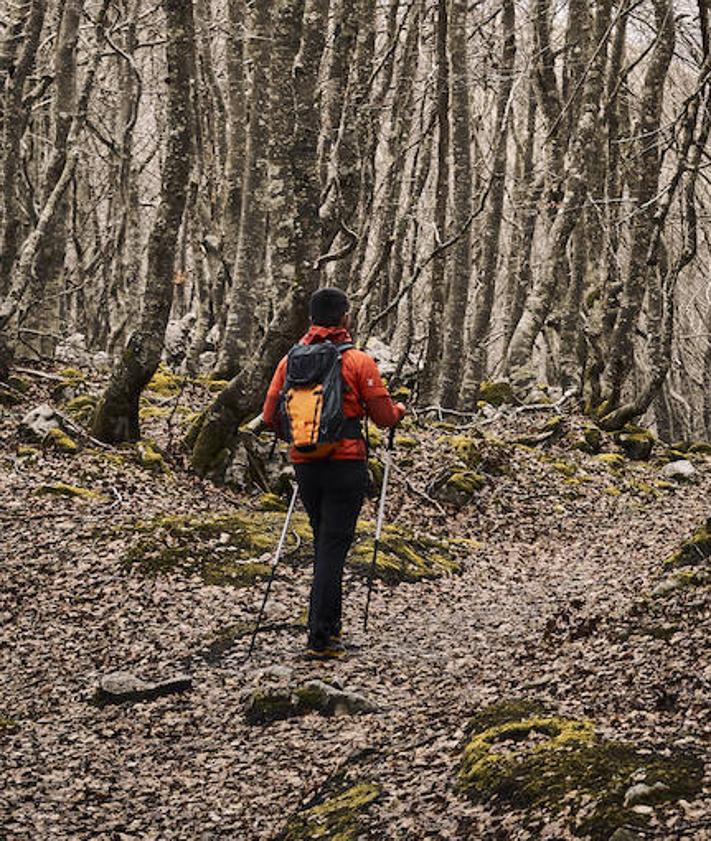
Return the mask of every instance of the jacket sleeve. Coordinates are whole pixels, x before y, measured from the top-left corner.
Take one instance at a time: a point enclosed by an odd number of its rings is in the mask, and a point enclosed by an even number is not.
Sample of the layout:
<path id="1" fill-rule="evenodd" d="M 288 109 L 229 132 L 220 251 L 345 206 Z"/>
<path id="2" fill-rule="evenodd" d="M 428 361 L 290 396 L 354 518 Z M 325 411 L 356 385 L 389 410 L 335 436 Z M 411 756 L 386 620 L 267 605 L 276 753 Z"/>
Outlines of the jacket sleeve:
<path id="1" fill-rule="evenodd" d="M 364 405 L 367 414 L 377 426 L 382 428 L 395 426 L 405 416 L 404 407 L 393 402 L 383 381 L 376 363 L 371 357 L 364 353 L 358 369 L 358 385 L 361 399 Z"/>
<path id="2" fill-rule="evenodd" d="M 269 387 L 264 403 L 262 411 L 263 420 L 268 427 L 273 429 L 278 406 L 279 396 L 285 382 L 285 378 L 287 358 L 285 356 L 280 362 L 276 369 Z"/>

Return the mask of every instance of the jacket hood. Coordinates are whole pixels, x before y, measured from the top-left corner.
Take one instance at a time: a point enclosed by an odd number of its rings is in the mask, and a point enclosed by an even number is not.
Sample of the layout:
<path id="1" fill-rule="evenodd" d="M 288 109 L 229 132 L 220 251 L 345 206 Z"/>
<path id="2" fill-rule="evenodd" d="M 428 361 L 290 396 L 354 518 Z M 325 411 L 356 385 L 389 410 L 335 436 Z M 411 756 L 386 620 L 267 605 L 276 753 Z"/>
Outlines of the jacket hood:
<path id="1" fill-rule="evenodd" d="M 352 338 L 349 332 L 344 327 L 336 326 L 326 326 L 312 325 L 306 334 L 301 339 L 299 343 L 309 345 L 326 341 L 330 341 L 334 343 L 339 343 L 352 342 Z"/>

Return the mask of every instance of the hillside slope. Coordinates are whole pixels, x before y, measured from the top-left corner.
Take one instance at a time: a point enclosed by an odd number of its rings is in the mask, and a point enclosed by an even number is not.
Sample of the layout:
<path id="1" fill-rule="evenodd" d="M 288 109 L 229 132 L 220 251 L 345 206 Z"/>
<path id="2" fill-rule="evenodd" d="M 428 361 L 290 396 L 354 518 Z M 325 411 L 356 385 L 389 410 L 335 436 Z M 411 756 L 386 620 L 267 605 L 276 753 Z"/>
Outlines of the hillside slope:
<path id="1" fill-rule="evenodd" d="M 122 449 L 104 449 L 82 433 L 79 419 L 100 384 L 77 371 L 16 381 L 0 419 L 0 519 L 3 537 L 0 571 L 0 835 L 13 839 L 511 839 L 705 839 L 711 835 L 708 707 L 711 666 L 708 662 L 711 459 L 702 445 L 676 454 L 656 442 L 648 459 L 628 458 L 642 432 L 625 443 L 596 433 L 584 419 L 547 410 L 503 410 L 477 426 L 409 422 L 399 436 L 387 509 L 389 528 L 366 635 L 361 628 L 366 591 L 361 560 L 368 558 L 373 502 L 364 510 L 360 541 L 345 579 L 345 626 L 350 655 L 345 661 L 318 665 L 302 659 L 309 575 L 308 527 L 298 516 L 251 661 L 244 659 L 282 517 L 280 496 L 211 485 L 190 473 L 178 446 L 184 421 L 204 402 L 210 383 L 179 383 L 163 371 L 144 400 L 143 424 L 153 441 Z M 141 703 L 97 704 L 96 690 L 104 676 L 119 670 L 151 681 L 190 675 L 192 689 Z M 21 418 L 45 400 L 80 426 L 36 440 L 20 432 Z M 695 468 L 691 481 L 669 479 L 663 465 L 685 456 Z M 323 692 L 343 695 L 324 705 Z"/>

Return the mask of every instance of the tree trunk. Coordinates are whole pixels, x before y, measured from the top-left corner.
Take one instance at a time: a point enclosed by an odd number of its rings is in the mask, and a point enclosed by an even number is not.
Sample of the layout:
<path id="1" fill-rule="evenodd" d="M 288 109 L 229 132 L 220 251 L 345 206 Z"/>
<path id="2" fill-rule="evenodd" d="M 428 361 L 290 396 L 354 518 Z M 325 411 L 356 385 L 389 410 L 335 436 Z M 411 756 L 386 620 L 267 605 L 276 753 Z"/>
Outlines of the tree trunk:
<path id="1" fill-rule="evenodd" d="M 147 271 L 148 276 L 140 321 L 121 358 L 114 368 L 106 391 L 97 409 L 92 431 L 98 439 L 108 442 L 136 440 L 140 437 L 138 412 L 140 394 L 152 377 L 159 364 L 167 322 L 172 304 L 174 253 L 185 204 L 192 157 L 191 86 L 194 80 L 192 3 L 181 0 L 162 0 L 166 17 L 167 97 L 167 114 L 166 123 L 167 145 L 162 172 L 160 200 L 148 247 Z"/>
<path id="2" fill-rule="evenodd" d="M 610 354 L 603 379 L 603 405 L 600 410 L 605 414 L 619 406 L 624 382 L 632 369 L 633 336 L 641 306 L 649 249 L 654 229 L 654 213 L 659 181 L 659 133 L 664 85 L 675 42 L 674 11 L 672 0 L 654 0 L 657 37 L 645 78 L 643 91 L 639 107 L 639 117 L 633 134 L 637 153 L 633 190 L 633 203 L 637 211 L 632 216 L 630 235 L 631 243 L 622 297 L 612 337 Z"/>
<path id="3" fill-rule="evenodd" d="M 327 6 L 327 0 L 306 0 L 302 17 L 300 47 L 294 61 L 292 84 L 295 107 L 295 125 L 293 137 L 284 139 L 291 144 L 291 173 L 296 214 L 294 257 L 296 276 L 251 360 L 244 359 L 240 370 L 189 431 L 186 442 L 192 449 L 191 463 L 199 473 L 219 476 L 226 465 L 226 459 L 240 423 L 259 412 L 274 368 L 308 324 L 308 305 L 311 294 L 318 288 L 319 274 L 316 260 L 320 251 L 321 238 L 319 214 L 320 190 L 317 153 L 319 126 L 316 95 L 319 65 L 323 51 Z"/>
<path id="4" fill-rule="evenodd" d="M 447 0 L 438 0 L 437 9 L 436 51 L 438 144 L 437 149 L 437 173 L 435 190 L 434 225 L 437 238 L 441 241 L 446 240 L 447 207 L 449 188 L 449 164 L 450 148 L 449 115 L 449 67 L 447 55 L 447 39 L 448 25 Z M 439 378 L 443 353 L 445 288 L 445 255 L 440 253 L 431 264 L 429 326 L 424 368 L 420 389 L 420 401 L 424 406 L 433 402 L 439 397 Z"/>
<path id="5" fill-rule="evenodd" d="M 482 231 L 483 241 L 474 302 L 474 319 L 466 355 L 462 355 L 461 344 L 457 354 L 466 361 L 460 402 L 463 406 L 471 407 L 477 399 L 478 387 L 485 374 L 486 366 L 486 340 L 489 332 L 495 289 L 501 227 L 503 211 L 506 173 L 510 99 L 513 81 L 516 48 L 515 33 L 515 6 L 513 0 L 504 0 L 502 10 L 502 52 L 499 67 L 499 85 L 497 96 L 495 126 L 495 142 L 488 210 Z M 458 331 L 451 330 L 451 337 Z M 461 338 L 461 324 L 458 333 Z"/>
<path id="6" fill-rule="evenodd" d="M 269 60 L 270 50 L 270 0 L 257 0 L 254 9 L 254 22 L 248 51 L 252 64 L 252 77 L 249 108 L 250 117 L 246 143 L 238 246 L 231 286 L 226 324 L 214 375 L 220 378 L 230 377 L 250 350 L 258 296 L 264 292 L 263 260 L 266 236 L 268 150 L 269 146 L 268 103 Z"/>

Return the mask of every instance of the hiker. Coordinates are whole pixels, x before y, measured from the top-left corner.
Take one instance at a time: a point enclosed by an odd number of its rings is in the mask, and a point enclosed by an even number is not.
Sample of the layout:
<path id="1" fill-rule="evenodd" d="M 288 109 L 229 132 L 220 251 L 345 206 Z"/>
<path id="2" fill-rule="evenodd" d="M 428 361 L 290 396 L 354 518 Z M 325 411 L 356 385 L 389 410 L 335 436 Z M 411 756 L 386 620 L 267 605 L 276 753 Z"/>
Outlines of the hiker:
<path id="1" fill-rule="evenodd" d="M 348 297 L 338 288 L 323 288 L 313 294 L 310 301 L 311 328 L 277 367 L 267 394 L 262 412 L 265 423 L 278 431 L 285 422 L 296 433 L 283 436 L 293 441 L 289 455 L 294 467 L 300 495 L 311 524 L 314 540 L 314 571 L 310 597 L 307 656 L 319 659 L 341 657 L 346 653 L 341 640 L 342 576 L 345 560 L 353 540 L 357 521 L 367 489 L 367 448 L 361 421 L 366 413 L 378 427 L 395 427 L 406 414 L 405 405 L 392 401 L 374 359 L 352 345 Z M 298 377 L 294 369 L 321 364 L 315 359 L 335 359 L 341 373 L 324 382 L 322 405 L 312 394 L 287 396 L 294 403 L 285 408 L 286 387 Z M 309 429 L 311 444 L 296 446 L 297 438 L 313 421 L 314 412 L 328 413 L 330 389 L 342 395 L 338 440 L 315 443 L 319 430 Z M 298 417 L 298 399 L 312 400 L 302 411 L 303 422 Z"/>

